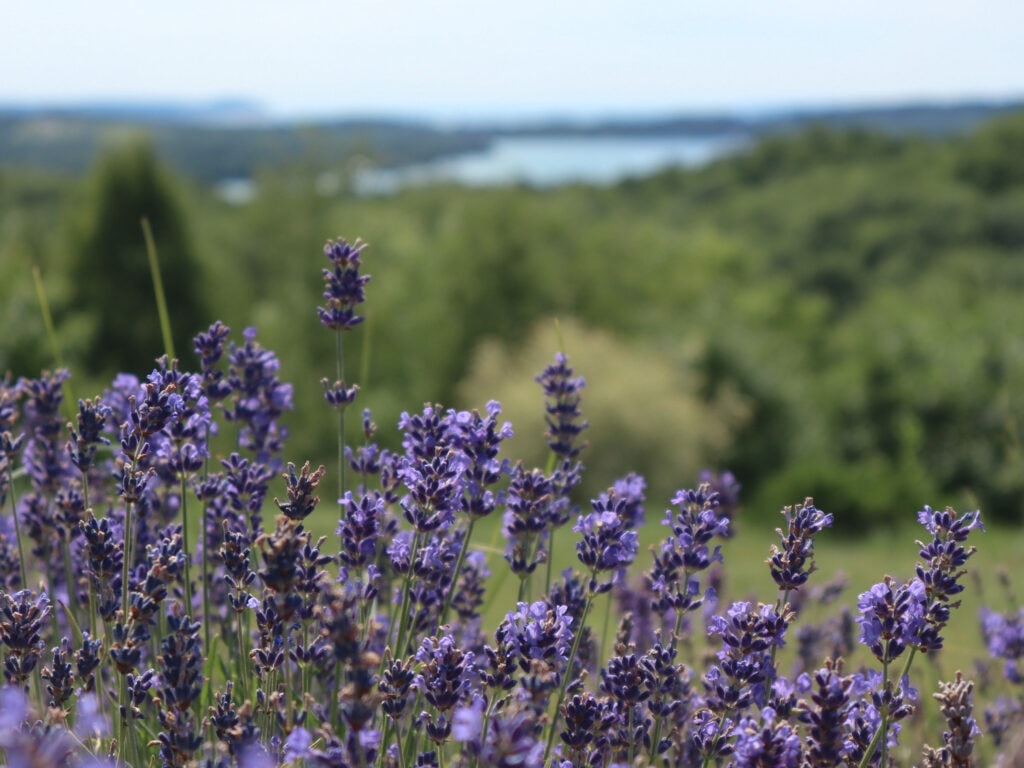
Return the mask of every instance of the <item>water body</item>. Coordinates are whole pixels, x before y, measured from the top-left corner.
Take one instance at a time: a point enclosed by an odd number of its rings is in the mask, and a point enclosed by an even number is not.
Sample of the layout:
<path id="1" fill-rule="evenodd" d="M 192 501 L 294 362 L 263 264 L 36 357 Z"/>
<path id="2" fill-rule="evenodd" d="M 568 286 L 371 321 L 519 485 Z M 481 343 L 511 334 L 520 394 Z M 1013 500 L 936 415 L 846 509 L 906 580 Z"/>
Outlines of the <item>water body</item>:
<path id="1" fill-rule="evenodd" d="M 594 137 L 568 136 L 509 137 L 496 139 L 486 150 L 440 159 L 426 163 L 390 169 L 365 169 L 356 174 L 354 181 L 356 192 L 368 195 L 390 194 L 407 187 L 449 183 L 483 187 L 523 184 L 538 187 L 551 187 L 570 183 L 611 184 L 630 177 L 642 177 L 673 166 L 697 167 L 746 146 L 750 139 L 747 135 L 730 134 L 724 135 L 661 137 L 610 136 Z"/>

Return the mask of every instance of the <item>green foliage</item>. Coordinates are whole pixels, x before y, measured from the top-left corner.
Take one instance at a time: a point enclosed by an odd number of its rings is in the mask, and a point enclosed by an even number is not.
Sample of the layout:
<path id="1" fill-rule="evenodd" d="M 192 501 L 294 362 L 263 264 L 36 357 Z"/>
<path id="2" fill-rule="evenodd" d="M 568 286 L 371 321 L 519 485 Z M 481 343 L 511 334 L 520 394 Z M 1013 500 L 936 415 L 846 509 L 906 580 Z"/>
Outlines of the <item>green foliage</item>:
<path id="1" fill-rule="evenodd" d="M 155 354 L 163 348 L 152 277 L 140 220 L 148 219 L 154 233 L 175 345 L 188 349 L 187 341 L 211 319 L 199 296 L 202 283 L 201 263 L 191 244 L 173 183 L 162 169 L 151 146 L 143 142 L 131 142 L 112 151 L 102 158 L 93 174 L 93 187 L 71 261 L 71 308 L 85 315 L 92 331 L 86 345 L 73 351 L 80 365 L 90 372 L 140 371 L 151 365 Z"/>
<path id="2" fill-rule="evenodd" d="M 1024 115 L 995 122 L 980 130 L 966 141 L 957 165 L 958 176 L 987 194 L 996 194 L 1024 186 Z"/>
<path id="3" fill-rule="evenodd" d="M 167 287 L 188 285 L 192 298 L 170 299 L 172 314 L 192 315 L 174 337 L 182 351 L 212 305 L 237 334 L 255 324 L 261 342 L 280 353 L 283 377 L 295 383 L 296 414 L 290 422 L 292 460 L 327 463 L 336 440 L 329 420 L 314 418 L 322 377 L 334 378 L 334 338 L 316 322 L 322 240 L 342 234 L 367 240 L 368 321 L 346 339 L 347 378 L 364 386 L 356 407 L 370 407 L 386 443 L 401 411 L 429 401 L 483 408 L 482 398 L 502 397 L 518 433 L 537 436 L 542 430 L 539 390 L 529 382 L 556 350 L 550 317 L 562 318 L 573 362 L 588 379 L 585 415 L 622 446 L 593 445 L 584 457 L 593 491 L 631 468 L 671 465 L 653 484 L 685 484 L 702 463 L 733 470 L 743 483 L 748 514 L 773 516 L 779 507 L 813 493 L 819 506 L 863 529 L 915 504 L 980 506 L 989 518 L 1019 523 L 1024 509 L 1024 398 L 1024 315 L 1019 308 L 1024 276 L 1024 175 L 1018 174 L 1023 118 L 1010 116 L 966 138 L 944 141 L 817 128 L 800 135 L 781 135 L 699 170 L 675 170 L 605 188 L 570 186 L 556 190 L 428 188 L 375 199 L 316 187 L 329 156 L 258 174 L 253 203 L 229 207 L 210 190 L 175 185 L 159 168 L 155 174 L 187 217 L 191 239 L 179 240 L 197 262 L 188 275 L 169 276 L 175 240 L 153 222 Z M 66 250 L 56 240 L 65 199 L 99 219 L 98 177 L 83 191 L 65 180 L 8 172 L 0 175 L 0 294 L 5 337 L 0 365 L 29 374 L 50 363 L 28 275 L 32 263 L 40 264 L 55 311 L 72 290 L 84 300 L 59 325 L 66 356 L 77 352 L 80 367 L 104 313 L 116 308 L 118 334 L 148 322 L 154 334 L 137 360 L 118 364 L 144 374 L 160 345 L 137 213 L 109 221 L 140 261 L 80 274 L 76 269 L 87 246 L 98 255 L 94 227 L 81 229 Z M 350 441 L 358 441 L 358 418 L 349 419 Z"/>
<path id="4" fill-rule="evenodd" d="M 473 356 L 468 376 L 459 388 L 459 405 L 482 410 L 488 399 L 496 399 L 503 404 L 503 418 L 511 421 L 517 434 L 507 442 L 507 455 L 521 458 L 530 466 L 544 466 L 547 458 L 542 437 L 545 431 L 543 397 L 534 376 L 553 361 L 555 350 L 564 350 L 576 374 L 586 379 L 581 408 L 591 427 L 582 436 L 588 445 L 580 456 L 587 469 L 581 490 L 581 502 L 598 495 L 631 470 L 644 473 L 650 499 L 668 499 L 702 469 L 716 465 L 747 416 L 746 402 L 735 392 L 720 391 L 712 401 L 703 396 L 700 375 L 693 363 L 696 351 L 684 343 L 655 351 L 640 343 L 584 327 L 576 322 L 547 320 L 531 328 L 521 346 L 511 348 L 495 339 L 484 341 Z"/>

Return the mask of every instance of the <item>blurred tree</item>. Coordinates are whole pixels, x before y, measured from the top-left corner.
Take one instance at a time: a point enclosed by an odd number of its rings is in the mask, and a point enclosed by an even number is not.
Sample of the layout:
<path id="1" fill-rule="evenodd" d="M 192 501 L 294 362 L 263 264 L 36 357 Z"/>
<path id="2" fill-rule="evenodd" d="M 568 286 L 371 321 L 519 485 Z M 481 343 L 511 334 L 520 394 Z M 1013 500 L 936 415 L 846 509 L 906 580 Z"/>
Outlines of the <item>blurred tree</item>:
<path id="1" fill-rule="evenodd" d="M 89 372 L 146 371 L 164 350 L 155 299 L 153 283 L 140 221 L 147 217 L 154 235 L 176 352 L 188 350 L 187 341 L 210 320 L 201 298 L 202 272 L 188 235 L 173 180 L 160 164 L 149 142 L 134 140 L 103 155 L 94 171 L 86 209 L 71 256 L 72 309 L 85 315 L 91 330 L 79 361 Z"/>
<path id="2" fill-rule="evenodd" d="M 984 192 L 990 194 L 1002 193 L 1024 184 L 1024 115 L 1017 115 L 1006 119 L 995 121 L 976 132 L 968 138 L 959 158 L 957 169 L 960 178 Z"/>

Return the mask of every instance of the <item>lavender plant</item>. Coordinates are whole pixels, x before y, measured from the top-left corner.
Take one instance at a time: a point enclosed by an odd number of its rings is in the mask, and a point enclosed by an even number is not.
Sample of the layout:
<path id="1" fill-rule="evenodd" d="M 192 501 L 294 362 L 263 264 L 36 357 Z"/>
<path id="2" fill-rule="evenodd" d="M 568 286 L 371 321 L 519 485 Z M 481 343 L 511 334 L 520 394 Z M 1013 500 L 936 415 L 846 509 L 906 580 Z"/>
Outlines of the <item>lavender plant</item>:
<path id="1" fill-rule="evenodd" d="M 501 454 L 512 430 L 493 401 L 480 412 L 428 405 L 400 416 L 395 452 L 379 447 L 370 412 L 363 412 L 363 445 L 346 446 L 343 415 L 339 427 L 337 520 L 326 524 L 318 493 L 331 473 L 301 457 L 289 457 L 281 416 L 292 407 L 292 386 L 279 379 L 279 361 L 247 328 L 235 343 L 227 326 L 217 322 L 195 337 L 196 373 L 164 357 L 144 380 L 122 373 L 102 396 L 80 401 L 73 425 L 59 419 L 66 371 L 0 384 L 0 507 L 9 504 L 0 521 L 0 751 L 11 766 L 343 766 L 347 768 L 604 768 L 612 766 L 890 766 L 906 720 L 923 704 L 909 677 L 915 655 L 937 653 L 958 599 L 980 516 L 924 508 L 917 516 L 930 538 L 918 544 L 921 561 L 908 581 L 886 576 L 835 619 L 797 628 L 798 671 L 787 676 L 780 653 L 808 604 L 835 604 L 842 586 L 813 584 L 815 539 L 834 522 L 809 499 L 786 509 L 764 573 L 774 584 L 765 598 L 722 603 L 722 540 L 733 535 L 740 486 L 729 473 L 703 475 L 697 485 L 674 494 L 664 517 L 665 536 L 638 577 L 632 579 L 648 499 L 642 475 L 619 477 L 582 512 L 575 494 L 583 470 L 583 382 L 562 352 L 539 376 L 547 419 L 548 466 L 532 468 Z M 321 323 L 337 333 L 337 382 L 324 382 L 326 402 L 342 414 L 357 394 L 344 380 L 342 334 L 359 326 L 368 277 L 360 274 L 363 244 L 329 240 Z M 922 756 L 926 765 L 970 765 L 977 737 L 972 683 L 959 675 L 936 694 L 945 729 Z M 1016 685 L 1024 646 L 1021 615 L 983 615 L 987 645 Z M 576 568 L 552 575 L 553 537 L 572 519 Z M 986 719 L 994 733 L 1005 734 L 1024 710 L 1019 694 Z M 846 671 L 841 655 L 853 651 L 853 627 L 871 664 Z M 235 438 L 227 456 L 211 456 L 210 438 L 230 424 Z M 504 559 L 474 536 L 489 526 L 505 536 Z M 613 643 L 607 641 L 612 604 L 624 609 Z M 610 602 L 601 628 L 592 616 L 597 599 Z M 278 515 L 265 522 L 272 487 Z M 310 529 L 336 531 L 331 544 Z"/>

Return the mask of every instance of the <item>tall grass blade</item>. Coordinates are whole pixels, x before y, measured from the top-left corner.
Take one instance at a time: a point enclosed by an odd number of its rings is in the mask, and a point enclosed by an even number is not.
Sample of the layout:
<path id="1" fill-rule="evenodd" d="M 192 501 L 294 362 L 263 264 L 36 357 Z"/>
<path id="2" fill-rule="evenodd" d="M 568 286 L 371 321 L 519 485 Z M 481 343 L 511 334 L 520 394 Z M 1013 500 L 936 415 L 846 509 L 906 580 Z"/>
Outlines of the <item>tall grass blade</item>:
<path id="1" fill-rule="evenodd" d="M 32 264 L 33 281 L 48 341 L 57 369 L 66 368 L 63 358 L 60 345 L 47 296 L 45 290 L 38 265 Z M 73 418 L 76 400 L 69 377 L 63 383 L 63 387 L 67 395 L 61 408 L 68 419 Z"/>
<path id="2" fill-rule="evenodd" d="M 162 282 L 157 253 L 151 227 L 147 218 L 141 218 L 141 224 L 146 244 L 147 255 L 152 279 L 165 352 L 170 360 L 175 359 L 172 331 L 170 323 L 165 294 Z"/>

